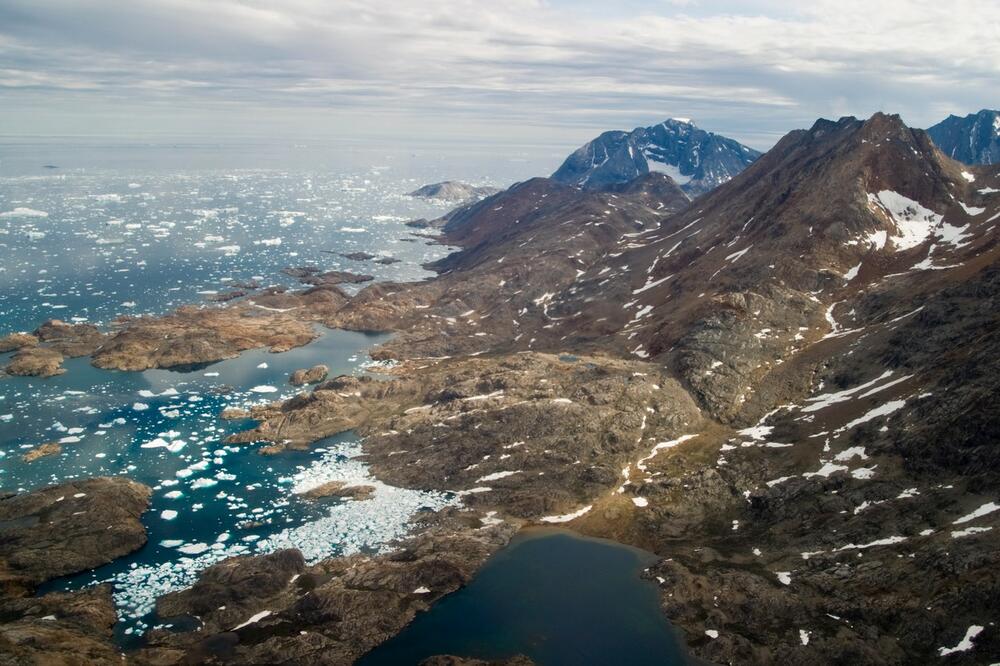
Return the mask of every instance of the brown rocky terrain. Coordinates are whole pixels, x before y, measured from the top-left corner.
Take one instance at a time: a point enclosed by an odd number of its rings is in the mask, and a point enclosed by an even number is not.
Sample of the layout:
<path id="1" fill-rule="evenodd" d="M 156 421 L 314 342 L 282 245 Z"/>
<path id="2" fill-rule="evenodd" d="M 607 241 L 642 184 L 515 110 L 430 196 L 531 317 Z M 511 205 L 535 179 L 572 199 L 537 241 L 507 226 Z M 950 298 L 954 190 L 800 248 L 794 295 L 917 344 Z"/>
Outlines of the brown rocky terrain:
<path id="1" fill-rule="evenodd" d="M 376 477 L 402 487 L 454 491 L 466 507 L 420 517 L 410 539 L 389 555 L 337 558 L 307 566 L 295 551 L 226 561 L 208 570 L 193 589 L 161 599 L 160 613 L 200 617 L 199 631 L 152 633 L 137 662 L 347 663 L 394 633 L 441 595 L 460 587 L 521 523 L 552 522 L 648 549 L 664 558 L 646 573 L 660 586 L 662 606 L 696 657 L 715 663 L 989 663 L 1000 660 L 1000 613 L 998 408 L 1000 168 L 962 166 L 941 154 L 922 131 L 907 128 L 897 117 L 877 114 L 867 121 L 845 118 L 793 132 L 741 174 L 692 203 L 661 173 L 603 191 L 585 191 L 537 178 L 455 211 L 429 226 L 462 250 L 434 264 L 439 277 L 419 283 L 370 285 L 350 299 L 333 284 L 300 292 L 266 291 L 225 306 L 125 324 L 94 356 L 97 364 L 112 345 L 111 367 L 201 357 L 195 340 L 227 331 L 231 351 L 303 339 L 311 321 L 342 328 L 397 332 L 374 356 L 401 360 L 389 380 L 337 376 L 287 401 L 226 412 L 228 418 L 255 418 L 257 426 L 230 439 L 276 454 L 352 428 L 362 434 L 365 455 Z M 178 338 L 153 342 L 164 331 L 178 331 Z"/>
<path id="2" fill-rule="evenodd" d="M 389 555 L 334 558 L 308 567 L 298 551 L 287 550 L 260 557 L 231 558 L 207 569 L 192 588 L 163 597 L 157 605 L 161 617 L 197 617 L 199 630 L 177 633 L 157 629 L 148 635 L 147 647 L 129 656 L 132 664 L 216 663 L 349 664 L 367 651 L 398 632 L 417 614 L 445 595 L 466 584 L 489 555 L 505 545 L 515 530 L 509 524 L 484 525 L 473 513 L 451 511 L 423 516 L 417 535 L 399 544 Z"/>
<path id="3" fill-rule="evenodd" d="M 0 524 L 4 525 L 0 537 L 0 587 L 8 596 L 29 590 L 41 583 L 56 577 L 91 569 L 137 549 L 146 542 L 145 528 L 138 519 L 148 507 L 151 490 L 144 485 L 119 477 L 103 477 L 70 482 L 10 496 L 0 500 Z"/>
<path id="4" fill-rule="evenodd" d="M 25 333 L 12 333 L 0 338 L 0 353 L 5 353 L 22 349 L 28 347 L 32 347 L 38 344 L 38 338 L 33 335 Z"/>
<path id="5" fill-rule="evenodd" d="M 26 462 L 32 462 L 40 458 L 61 453 L 62 447 L 59 442 L 47 442 L 29 449 L 26 453 L 22 455 L 22 459 Z"/>
<path id="6" fill-rule="evenodd" d="M 294 371 L 290 377 L 289 381 L 292 385 L 299 386 L 310 384 L 315 384 L 321 382 L 326 379 L 329 373 L 329 368 L 321 364 L 308 369 L 301 369 Z"/>
<path id="7" fill-rule="evenodd" d="M 656 209 L 654 192 L 640 203 L 623 193 L 577 193 L 534 180 L 450 215 L 441 227 L 445 239 L 466 249 L 438 263 L 439 279 L 414 285 L 372 285 L 334 315 L 333 325 L 403 330 L 380 354 L 407 359 L 389 384 L 339 378 L 287 403 L 258 408 L 259 427 L 238 439 L 263 439 L 299 447 L 324 434 L 357 427 L 376 475 L 400 485 L 463 491 L 466 503 L 508 518 L 565 520 L 581 531 L 644 547 L 666 558 L 648 574 L 662 585 L 664 611 L 681 629 L 694 654 L 715 663 L 913 663 L 948 655 L 950 663 L 976 663 L 1000 651 L 992 620 L 997 614 L 996 518 L 995 393 L 997 248 L 999 170 L 958 165 L 941 155 L 924 135 L 881 113 L 869 120 L 819 121 L 811 130 L 794 132 L 740 176 L 676 214 L 635 223 Z M 638 424 L 642 392 L 618 394 L 608 387 L 643 374 L 665 392 L 642 428 Z M 559 397 L 586 406 L 556 419 L 538 403 Z M 975 632 L 974 648 L 953 651 L 969 630 Z M 579 381 L 556 370 L 578 366 Z M 541 434 L 540 452 L 527 443 Z"/>
<path id="8" fill-rule="evenodd" d="M 148 507 L 151 489 L 121 477 L 74 481 L 21 494 L 4 494 L 0 502 L 0 664 L 120 664 L 124 658 L 112 641 L 112 629 L 117 619 L 109 586 L 103 585 L 69 593 L 53 592 L 37 597 L 29 596 L 36 586 L 54 578 L 92 569 L 138 549 L 146 543 L 146 531 L 139 519 Z"/>

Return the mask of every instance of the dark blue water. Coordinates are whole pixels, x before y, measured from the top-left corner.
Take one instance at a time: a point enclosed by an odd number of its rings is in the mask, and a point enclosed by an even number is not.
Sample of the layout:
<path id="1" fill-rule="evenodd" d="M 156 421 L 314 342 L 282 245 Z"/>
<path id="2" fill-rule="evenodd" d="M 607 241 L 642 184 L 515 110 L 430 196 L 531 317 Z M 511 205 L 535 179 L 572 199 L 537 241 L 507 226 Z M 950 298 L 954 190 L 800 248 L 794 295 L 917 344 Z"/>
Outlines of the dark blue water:
<path id="1" fill-rule="evenodd" d="M 504 659 L 523 653 L 541 666 L 618 665 L 677 665 L 686 663 L 682 647 L 660 610 L 655 584 L 640 578 L 641 570 L 657 559 L 651 554 L 607 541 L 584 538 L 564 531 L 541 530 L 518 534 L 509 547 L 492 557 L 468 586 L 443 599 L 429 611 L 418 616 L 405 630 L 358 661 L 358 666 L 402 666 L 415 664 L 432 655 L 447 654 L 484 659 Z"/>

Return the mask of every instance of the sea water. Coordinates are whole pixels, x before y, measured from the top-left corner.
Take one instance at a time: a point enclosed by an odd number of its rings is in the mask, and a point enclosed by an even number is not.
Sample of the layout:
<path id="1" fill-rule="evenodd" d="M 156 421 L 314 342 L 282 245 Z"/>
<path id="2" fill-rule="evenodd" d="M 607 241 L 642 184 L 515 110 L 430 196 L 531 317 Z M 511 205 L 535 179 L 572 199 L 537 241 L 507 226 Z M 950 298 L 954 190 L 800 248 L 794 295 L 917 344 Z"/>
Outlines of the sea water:
<path id="1" fill-rule="evenodd" d="M 373 274 L 379 280 L 417 280 L 430 275 L 421 265 L 445 255 L 451 249 L 413 235 L 405 220 L 437 217 L 455 204 L 415 200 L 405 194 L 425 183 L 450 177 L 505 186 L 523 172 L 524 162 L 458 153 L 452 161 L 392 149 L 184 143 L 138 145 L 94 141 L 0 141 L 0 334 L 31 330 L 50 317 L 105 326 L 119 315 L 160 314 L 185 303 L 202 304 L 235 281 L 255 281 L 264 286 L 296 284 L 280 269 L 305 265 Z M 43 590 L 74 588 L 111 581 L 120 616 L 119 635 L 126 643 L 157 623 L 153 603 L 161 594 L 189 586 L 204 567 L 229 556 L 298 546 L 311 562 L 338 553 L 373 551 L 405 533 L 409 515 L 422 508 L 439 508 L 454 499 L 446 495 L 393 488 L 370 478 L 351 432 L 324 440 L 309 450 L 262 457 L 253 445 L 227 445 L 225 436 L 254 424 L 219 420 L 221 410 L 294 395 L 287 378 L 292 371 L 323 362 L 333 375 L 364 372 L 368 349 L 386 336 L 319 329 L 320 337 L 310 345 L 279 354 L 259 350 L 191 371 L 152 370 L 138 373 L 99 370 L 86 359 L 67 359 L 65 374 L 49 378 L 0 377 L 0 488 L 22 491 L 93 475 L 123 475 L 153 487 L 152 508 L 142 517 L 150 540 L 144 548 L 99 569 L 48 583 Z M 370 501 L 306 501 L 298 493 L 332 478 L 372 483 L 377 491 Z M 48 441 L 61 441 L 62 453 L 26 463 L 20 459 L 27 449 Z M 339 255 L 359 251 L 400 260 L 391 264 L 348 260 Z"/>

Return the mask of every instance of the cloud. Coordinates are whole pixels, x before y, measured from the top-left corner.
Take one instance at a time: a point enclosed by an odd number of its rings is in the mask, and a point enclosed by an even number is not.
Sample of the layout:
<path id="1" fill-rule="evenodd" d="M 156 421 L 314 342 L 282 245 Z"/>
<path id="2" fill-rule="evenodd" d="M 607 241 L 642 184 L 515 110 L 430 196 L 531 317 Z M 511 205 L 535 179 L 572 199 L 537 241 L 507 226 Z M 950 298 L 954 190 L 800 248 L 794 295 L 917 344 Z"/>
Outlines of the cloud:
<path id="1" fill-rule="evenodd" d="M 693 116 L 700 124 L 765 147 L 788 129 L 809 124 L 817 115 L 868 114 L 878 109 L 900 112 L 913 124 L 930 124 L 947 112 L 969 112 L 990 104 L 1000 81 L 1000 5 L 992 0 L 956 0 L 946 5 L 924 0 L 815 0 L 790 10 L 788 3 L 763 0 L 747 2 L 633 1 L 611 7 L 611 3 L 521 0 L 498 3 L 468 0 L 337 0 L 140 0 L 125 3 L 109 0 L 6 0 L 0 7 L 0 89 L 8 101 L 0 117 L 8 127 L 53 131 L 72 112 L 97 114 L 114 103 L 138 111 L 168 104 L 185 110 L 174 117 L 172 128 L 194 127 L 219 113 L 237 117 L 284 114 L 311 118 L 303 131 L 353 132 L 359 117 L 376 133 L 380 123 L 404 134 L 436 132 L 458 123 L 517 138 L 529 126 L 583 139 L 597 129 L 653 123 L 669 115 Z M 65 106 L 40 117 L 36 108 L 47 103 Z"/>

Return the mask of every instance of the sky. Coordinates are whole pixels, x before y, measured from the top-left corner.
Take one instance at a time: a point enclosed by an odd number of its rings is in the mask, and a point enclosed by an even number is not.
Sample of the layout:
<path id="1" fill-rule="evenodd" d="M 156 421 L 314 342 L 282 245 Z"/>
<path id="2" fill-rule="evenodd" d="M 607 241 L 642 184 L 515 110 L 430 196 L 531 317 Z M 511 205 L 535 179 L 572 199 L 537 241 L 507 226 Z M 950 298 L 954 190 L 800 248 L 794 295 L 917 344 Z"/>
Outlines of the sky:
<path id="1" fill-rule="evenodd" d="M 789 130 L 811 125 L 817 117 L 868 116 L 878 110 L 900 114 L 910 126 L 926 127 L 953 113 L 960 115 L 1000 105 L 1000 0 L 812 0 L 797 3 L 772 0 L 487 0 L 0 0 L 0 136 L 226 137 L 323 138 L 409 143 L 460 142 L 577 146 L 605 129 L 629 129 L 676 117 L 692 118 L 698 125 L 764 150 Z"/>

